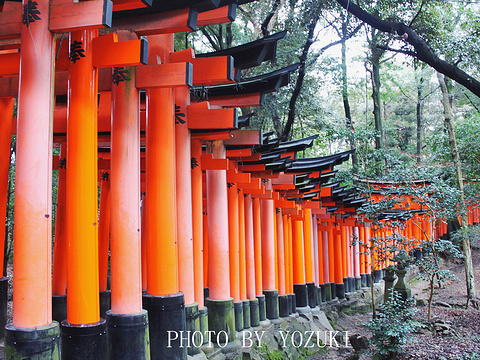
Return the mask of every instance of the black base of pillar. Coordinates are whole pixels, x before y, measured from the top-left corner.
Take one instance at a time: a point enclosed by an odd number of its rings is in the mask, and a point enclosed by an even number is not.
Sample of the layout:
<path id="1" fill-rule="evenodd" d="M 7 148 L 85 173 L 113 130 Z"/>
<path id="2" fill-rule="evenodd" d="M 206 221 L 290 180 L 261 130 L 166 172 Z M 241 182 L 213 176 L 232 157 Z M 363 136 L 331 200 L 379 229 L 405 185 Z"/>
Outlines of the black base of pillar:
<path id="1" fill-rule="evenodd" d="M 203 334 L 204 344 L 208 341 L 208 333 L 207 335 L 208 327 L 208 308 L 204 306 L 203 308 L 199 309 L 198 313 L 199 315 L 199 331 Z"/>
<path id="2" fill-rule="evenodd" d="M 330 283 L 325 283 L 324 285 L 325 293 L 325 297 L 323 299 L 327 302 L 332 300 L 332 284 Z"/>
<path id="3" fill-rule="evenodd" d="M 58 322 L 55 321 L 50 324 L 45 326 L 33 328 L 19 328 L 10 324 L 5 326 L 5 340 L 4 349 L 5 359 L 9 360 L 24 359 L 60 359 L 60 330 Z"/>
<path id="4" fill-rule="evenodd" d="M 350 284 L 348 278 L 343 278 L 344 289 L 345 293 L 349 293 L 350 291 Z"/>
<path id="5" fill-rule="evenodd" d="M 276 290 L 264 290 L 263 293 L 265 297 L 266 318 L 271 320 L 276 319 L 278 319 L 279 315 L 278 302 L 278 291 Z"/>
<path id="6" fill-rule="evenodd" d="M 313 283 L 308 283 L 306 284 L 307 288 L 308 304 L 309 307 L 312 308 L 316 307 L 317 301 L 317 293 L 315 283 L 311 282 Z"/>
<path id="7" fill-rule="evenodd" d="M 250 305 L 251 325 L 251 327 L 256 327 L 260 325 L 259 303 L 259 302 L 257 298 L 255 299 L 249 299 Z"/>
<path id="8" fill-rule="evenodd" d="M 336 290 L 336 285 L 337 284 L 333 283 L 328 284 L 330 285 L 331 295 L 331 300 L 335 299 L 337 297 Z"/>
<path id="9" fill-rule="evenodd" d="M 289 314 L 292 314 L 293 312 L 292 307 L 293 309 L 293 303 L 292 294 L 287 294 L 287 296 L 288 306 L 287 304 Z"/>
<path id="10" fill-rule="evenodd" d="M 208 297 L 209 299 L 209 288 L 207 287 L 205 288 L 204 289 L 204 303 Z"/>
<path id="11" fill-rule="evenodd" d="M 328 301 L 327 296 L 327 290 L 329 290 L 329 284 L 322 284 L 321 286 L 320 284 L 321 302 L 325 302 Z M 331 298 L 331 295 L 330 296 Z"/>
<path id="12" fill-rule="evenodd" d="M 7 322 L 7 314 L 8 292 L 8 277 L 3 277 L 1 278 L 0 279 L 0 340 L 5 338 L 5 326 Z"/>
<path id="13" fill-rule="evenodd" d="M 361 287 L 365 287 L 368 286 L 367 283 L 367 274 L 362 274 L 360 275 L 361 279 Z"/>
<path id="14" fill-rule="evenodd" d="M 296 307 L 304 307 L 308 306 L 308 301 L 307 288 L 306 284 L 294 284 L 293 286 L 296 299 Z"/>
<path id="15" fill-rule="evenodd" d="M 422 260 L 422 255 L 423 257 L 422 251 L 418 249 L 416 249 L 415 248 L 414 253 L 415 260 L 419 261 Z"/>
<path id="16" fill-rule="evenodd" d="M 60 328 L 61 332 L 61 356 L 62 360 L 107 360 L 107 347 L 106 322 L 102 317 L 99 322 L 90 324 L 71 324 L 66 320 L 62 321 Z"/>
<path id="17" fill-rule="evenodd" d="M 371 282 L 372 278 L 371 279 L 371 274 L 366 274 L 366 281 L 367 287 L 370 287 L 371 286 Z"/>
<path id="18" fill-rule="evenodd" d="M 278 302 L 279 316 L 282 317 L 288 317 L 289 315 L 289 306 L 288 295 L 279 295 L 278 298 Z"/>
<path id="19" fill-rule="evenodd" d="M 186 323 L 186 327 L 187 335 L 190 331 L 190 344 L 193 342 L 192 336 L 195 332 L 200 330 L 198 303 L 195 302 L 185 306 Z M 187 350 L 187 354 L 193 356 L 200 353 L 199 347 L 189 345 Z"/>
<path id="20" fill-rule="evenodd" d="M 349 284 L 349 289 L 350 291 L 348 292 L 355 292 L 356 290 L 356 286 L 355 277 L 350 277 L 348 278 Z"/>
<path id="21" fill-rule="evenodd" d="M 147 294 L 143 295 L 143 308 L 148 311 L 149 320 L 150 344 L 151 360 L 185 360 L 187 357 L 187 348 L 180 339 L 180 331 L 186 331 L 186 318 L 183 292 L 171 295 L 155 295 Z M 178 333 L 178 338 L 174 338 Z"/>
<path id="22" fill-rule="evenodd" d="M 336 296 L 338 299 L 344 299 L 345 297 L 345 286 L 342 282 L 342 284 L 335 284 L 335 288 Z"/>
<path id="23" fill-rule="evenodd" d="M 213 331 L 212 338 L 216 341 L 211 341 L 216 344 L 226 344 L 236 340 L 235 321 L 235 315 L 233 298 L 225 300 L 215 300 L 208 298 L 205 304 L 208 309 L 208 313 L 209 331 Z"/>
<path id="24" fill-rule="evenodd" d="M 317 293 L 317 305 L 319 305 L 323 302 L 322 291 L 321 285 L 318 287 L 316 287 Z"/>
<path id="25" fill-rule="evenodd" d="M 258 300 L 259 317 L 260 321 L 262 321 L 266 320 L 266 312 L 265 299 L 265 295 L 256 295 L 256 297 Z"/>
<path id="26" fill-rule="evenodd" d="M 374 274 L 373 272 L 374 278 L 374 283 L 379 283 L 381 278 L 382 278 L 382 275 L 381 270 L 374 270 Z"/>
<path id="27" fill-rule="evenodd" d="M 297 312 L 297 306 L 296 295 L 295 293 L 293 294 L 289 294 L 290 297 L 291 295 L 291 301 L 292 305 L 291 306 L 292 312 L 293 314 Z"/>
<path id="28" fill-rule="evenodd" d="M 113 360 L 128 360 L 132 359 L 145 360 L 150 360 L 150 344 L 148 326 L 148 316 L 147 311 L 143 310 L 135 314 L 117 314 L 108 310 L 106 314 L 107 330 L 108 359 Z"/>
<path id="29" fill-rule="evenodd" d="M 239 302 L 234 302 L 234 310 L 235 326 L 235 330 L 238 331 L 242 331 L 244 328 L 244 323 L 243 306 L 243 302 L 241 301 L 237 301 Z"/>
<path id="30" fill-rule="evenodd" d="M 107 311 L 111 309 L 111 292 L 112 291 L 109 290 L 105 291 L 101 291 L 99 297 L 100 295 L 100 317 L 106 319 L 106 315 Z"/>
<path id="31" fill-rule="evenodd" d="M 66 295 L 53 295 L 52 298 L 52 319 L 60 323 L 64 320 L 67 319 L 67 299 Z"/>
<path id="32" fill-rule="evenodd" d="M 362 285 L 361 278 L 362 277 L 359 277 L 354 279 L 355 283 L 355 289 L 356 291 L 361 290 Z"/>
<path id="33" fill-rule="evenodd" d="M 250 305 L 250 301 L 248 300 L 243 300 L 243 313 L 244 329 L 247 329 L 251 327 L 251 320 Z"/>

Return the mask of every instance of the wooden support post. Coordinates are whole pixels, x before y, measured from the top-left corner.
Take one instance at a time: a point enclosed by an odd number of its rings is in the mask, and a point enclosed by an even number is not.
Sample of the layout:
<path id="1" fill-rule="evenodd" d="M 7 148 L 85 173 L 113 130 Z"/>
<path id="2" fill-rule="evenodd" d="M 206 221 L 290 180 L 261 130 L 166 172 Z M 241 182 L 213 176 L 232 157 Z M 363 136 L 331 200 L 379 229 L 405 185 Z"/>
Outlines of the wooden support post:
<path id="1" fill-rule="evenodd" d="M 276 288 L 275 276 L 276 272 L 275 240 L 274 203 L 274 199 L 260 199 L 261 220 L 262 268 L 262 276 L 263 294 L 265 297 L 265 301 L 266 317 L 269 319 L 278 319 L 278 291 Z"/>
<path id="2" fill-rule="evenodd" d="M 260 199 L 256 198 L 252 199 L 253 228 L 254 242 L 255 264 L 255 291 L 257 296 L 262 295 L 263 285 L 262 267 L 261 244 L 261 220 Z"/>
<path id="3" fill-rule="evenodd" d="M 195 300 L 198 304 L 200 310 L 204 308 L 204 261 L 203 254 L 204 250 L 203 243 L 203 220 L 202 189 L 202 178 L 201 161 L 202 145 L 200 140 L 191 140 L 191 157 L 190 161 L 192 181 L 192 220 L 193 242 L 194 264 L 194 272 L 195 280 L 194 284 Z"/>
<path id="4" fill-rule="evenodd" d="M 279 296 L 286 295 L 286 286 L 285 282 L 286 278 L 286 274 L 285 257 L 286 249 L 284 237 L 285 227 L 284 220 L 280 209 L 276 209 L 276 216 L 277 238 L 277 243 L 278 265 L 278 290 Z"/>
<path id="5" fill-rule="evenodd" d="M 99 288 L 100 292 L 106 292 L 107 290 L 109 260 L 110 244 L 111 212 L 110 189 L 110 173 L 105 171 L 101 172 L 100 193 L 99 229 L 98 234 L 99 242 L 98 247 L 99 256 L 98 254 L 99 262 Z"/>
<path id="6" fill-rule="evenodd" d="M 141 253 L 142 261 L 141 267 L 142 271 L 142 292 L 146 292 L 147 288 L 147 278 L 148 274 L 147 269 L 147 230 L 146 221 L 147 203 L 147 199 L 145 189 L 145 183 L 146 182 L 142 181 L 141 188 L 142 195 L 141 200 L 141 247 L 142 255 Z"/>
<path id="7" fill-rule="evenodd" d="M 22 48 L 20 66 L 21 77 L 18 96 L 16 167 L 14 254 L 13 323 L 6 326 L 5 351 L 8 359 L 37 357 L 59 358 L 59 334 L 58 323 L 52 321 L 51 249 L 52 245 L 51 229 L 52 213 L 51 195 L 52 183 L 52 158 L 53 86 L 54 37 L 48 28 L 49 0 L 37 0 L 35 9 L 31 8 L 32 13 L 24 13 L 25 23 L 21 28 L 21 36 Z M 27 1 L 23 1 L 22 6 L 28 9 Z M 21 18 L 15 18 L 19 23 Z"/>
<path id="8" fill-rule="evenodd" d="M 313 249 L 311 214 L 311 209 L 308 208 L 304 209 L 305 219 L 303 222 L 304 246 L 305 274 L 305 279 L 307 287 L 308 305 L 312 308 L 316 306 L 315 295 L 314 272 L 314 264 L 313 260 L 314 256 L 312 249 Z"/>
<path id="9" fill-rule="evenodd" d="M 52 283 L 52 294 L 55 296 L 66 296 L 67 278 L 67 258 L 66 260 L 68 243 L 67 235 L 66 222 L 66 155 L 67 151 L 65 142 L 61 143 L 60 156 L 58 170 L 57 201 L 55 224 L 54 255 L 53 260 Z M 59 320 L 54 315 L 54 319 L 58 321 L 63 321 L 65 318 Z M 66 305 L 64 309 L 66 312 Z"/>
<path id="10" fill-rule="evenodd" d="M 146 194 L 148 198 L 147 221 L 147 291 L 143 298 L 143 307 L 149 312 L 150 326 L 150 341 L 152 359 L 186 359 L 187 351 L 180 340 L 168 342 L 167 331 L 186 331 L 186 319 L 183 294 L 179 290 L 177 228 L 176 182 L 174 89 L 167 84 L 163 87 L 153 87 L 146 90 L 147 111 L 146 136 Z M 173 49 L 173 35 L 156 35 L 147 37 L 149 44 L 149 67 L 158 63 L 158 57 L 164 62 L 168 62 L 169 56 Z M 138 88 L 141 74 L 138 70 L 143 67 L 136 67 L 136 83 Z"/>
<path id="11" fill-rule="evenodd" d="M 238 205 L 238 193 L 236 183 L 228 182 L 228 220 L 229 242 L 230 283 L 230 295 L 234 300 L 234 302 L 240 301 L 240 292 L 239 269 L 239 228 Z"/>
<path id="12" fill-rule="evenodd" d="M 239 230 L 239 261 L 240 275 L 239 273 L 240 281 L 240 300 L 247 300 L 247 292 L 246 288 L 247 284 L 246 275 L 246 242 L 245 221 L 245 207 L 244 194 L 242 189 L 238 189 L 238 196 Z"/>
<path id="13" fill-rule="evenodd" d="M 292 231 L 292 249 L 293 261 L 292 265 L 293 269 L 293 280 L 294 292 L 296 296 L 296 303 L 297 307 L 304 307 L 308 306 L 308 297 L 306 284 L 305 267 L 304 242 L 303 221 L 297 220 L 292 223 L 293 228 Z"/>
<path id="14" fill-rule="evenodd" d="M 209 298 L 206 300 L 206 304 L 209 309 L 209 329 L 217 334 L 226 330 L 226 332 L 219 335 L 222 343 L 235 341 L 236 332 L 235 325 L 233 298 L 230 295 L 229 239 L 228 200 L 227 189 L 226 170 L 207 170 L 206 175 L 209 251 Z M 213 141 L 207 141 L 207 153 L 212 154 L 213 159 L 226 159 L 225 147 L 222 140 L 215 140 Z"/>
<path id="15" fill-rule="evenodd" d="M 129 357 L 148 359 L 150 352 L 148 340 L 148 324 L 147 311 L 142 309 L 141 232 L 140 200 L 141 192 L 140 167 L 140 100 L 139 91 L 134 85 L 136 81 L 134 65 L 113 68 L 111 97 L 112 102 L 111 149 L 111 308 L 107 313 L 109 355 L 111 359 L 125 359 Z M 121 43 L 108 41 L 100 42 L 99 46 L 106 46 L 102 51 L 112 50 L 123 45 L 137 45 L 137 47 L 124 49 L 132 56 L 142 53 L 140 46 L 145 41 L 138 41 L 134 33 L 123 31 L 118 34 Z M 98 60 L 105 61 L 114 61 L 107 55 Z M 125 323 L 137 325 L 129 329 L 124 328 Z"/>
<path id="16" fill-rule="evenodd" d="M 247 294 L 248 299 L 252 300 L 256 298 L 256 285 L 255 281 L 256 277 L 255 265 L 254 246 L 254 230 L 253 209 L 252 198 L 250 194 L 245 197 L 245 221 L 246 263 Z"/>
<path id="17" fill-rule="evenodd" d="M 345 296 L 345 288 L 343 278 L 344 280 L 344 249 L 345 247 L 341 229 L 334 229 L 334 237 L 335 239 L 334 244 L 332 244 L 334 255 L 334 259 L 335 268 L 334 266 L 335 276 L 335 294 L 339 299 L 343 299 Z"/>

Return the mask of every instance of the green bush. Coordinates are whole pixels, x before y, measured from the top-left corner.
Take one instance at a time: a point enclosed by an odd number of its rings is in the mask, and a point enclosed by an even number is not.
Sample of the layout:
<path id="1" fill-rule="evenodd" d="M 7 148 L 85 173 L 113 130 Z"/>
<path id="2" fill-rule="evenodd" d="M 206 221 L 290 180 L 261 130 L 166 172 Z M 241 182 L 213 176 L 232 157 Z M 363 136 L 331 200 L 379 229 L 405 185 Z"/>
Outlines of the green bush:
<path id="1" fill-rule="evenodd" d="M 372 336 L 371 342 L 374 346 L 377 353 L 375 359 L 394 359 L 401 351 L 401 345 L 405 343 L 411 333 L 415 331 L 418 327 L 424 327 L 418 322 L 413 320 L 413 316 L 417 309 L 412 306 L 413 299 L 403 300 L 398 292 L 394 291 L 390 301 L 380 306 L 375 317 L 365 324 L 372 332 Z"/>

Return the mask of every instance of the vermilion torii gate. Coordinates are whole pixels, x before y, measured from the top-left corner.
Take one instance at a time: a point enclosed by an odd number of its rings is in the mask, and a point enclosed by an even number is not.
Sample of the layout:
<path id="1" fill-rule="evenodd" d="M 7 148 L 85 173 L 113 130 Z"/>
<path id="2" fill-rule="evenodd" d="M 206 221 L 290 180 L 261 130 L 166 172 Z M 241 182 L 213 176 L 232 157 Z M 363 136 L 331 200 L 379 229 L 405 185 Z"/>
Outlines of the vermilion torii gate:
<path id="1" fill-rule="evenodd" d="M 236 130 L 244 125 L 234 108 L 260 106 L 265 94 L 286 85 L 297 64 L 249 79 L 242 78 L 242 70 L 275 57 L 276 43 L 286 32 L 221 52 L 196 56 L 191 49 L 175 52 L 172 35 L 202 25 L 233 21 L 237 1 L 221 0 L 160 1 L 154 2 L 94 0 L 75 3 L 69 0 L 31 1 L 4 2 L 0 14 L 0 109 L 1 119 L 0 154 L 0 209 L 5 209 L 9 158 L 8 145 L 12 131 L 17 134 L 13 320 L 6 328 L 5 350 L 7 359 L 32 357 L 74 359 L 184 359 L 188 356 L 205 357 L 199 346 L 184 346 L 190 340 L 181 334 L 188 331 L 202 333 L 202 349 L 216 353 L 207 342 L 207 330 L 224 336 L 219 338 L 226 352 L 237 349 L 236 332 L 259 326 L 300 311 L 312 311 L 320 302 L 342 297 L 368 283 L 371 258 L 349 242 L 354 236 L 369 242 L 372 227 L 355 219 L 356 209 L 365 201 L 354 188 L 347 189 L 332 181 L 335 166 L 347 160 L 351 152 L 310 159 L 297 159 L 297 153 L 312 145 L 316 137 L 287 141 L 253 130 Z M 59 171 L 53 269 L 51 276 L 52 163 Z M 18 101 L 17 121 L 11 129 L 15 97 Z M 52 158 L 53 144 L 60 144 L 60 158 Z M 416 227 L 408 226 L 405 231 L 422 238 Z M 428 219 L 418 220 L 428 232 Z M 101 190 L 98 214 L 98 183 Z"/>

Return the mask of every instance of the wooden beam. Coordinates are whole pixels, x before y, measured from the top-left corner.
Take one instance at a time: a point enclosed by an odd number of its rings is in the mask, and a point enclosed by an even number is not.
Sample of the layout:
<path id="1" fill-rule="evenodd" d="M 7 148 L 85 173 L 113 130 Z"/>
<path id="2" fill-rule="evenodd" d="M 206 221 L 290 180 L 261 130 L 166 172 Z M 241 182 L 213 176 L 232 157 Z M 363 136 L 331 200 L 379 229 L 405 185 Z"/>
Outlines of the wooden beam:
<path id="1" fill-rule="evenodd" d="M 4 54 L 0 55 L 0 76 L 7 76 L 18 75 L 19 71 L 20 61 L 20 53 L 18 52 L 16 53 Z"/>
<path id="2" fill-rule="evenodd" d="M 238 109 L 198 109 L 198 108 L 189 106 L 187 109 L 188 128 L 192 130 L 211 129 L 235 129 L 238 125 Z"/>
<path id="3" fill-rule="evenodd" d="M 261 131 L 257 130 L 237 130 L 235 131 L 231 131 L 231 139 L 224 141 L 225 145 L 257 145 L 261 144 Z"/>
<path id="4" fill-rule="evenodd" d="M 203 26 L 217 24 L 226 23 L 234 21 L 236 16 L 236 11 L 237 5 L 233 4 L 231 5 L 225 6 L 215 9 L 199 13 L 198 15 L 197 26 Z"/>
<path id="5" fill-rule="evenodd" d="M 201 158 L 201 162 L 202 170 L 228 170 L 229 166 L 228 165 L 229 160 L 227 159 L 213 159 L 212 154 L 202 154 Z"/>
<path id="6" fill-rule="evenodd" d="M 4 1 L 3 9 L 0 13 L 0 39 L 20 38 L 22 23 L 22 3 L 14 1 Z"/>
<path id="7" fill-rule="evenodd" d="M 169 87 L 182 86 L 192 86 L 192 73 L 193 69 L 191 63 L 173 63 L 136 66 L 136 87 L 140 89 Z"/>
<path id="8" fill-rule="evenodd" d="M 70 32 L 78 30 L 97 29 L 111 26 L 112 22 L 113 4 L 111 0 L 94 0 L 75 2 L 72 0 L 52 0 L 50 4 L 50 12 L 49 27 L 50 31 L 58 33 Z"/>
<path id="9" fill-rule="evenodd" d="M 99 68 L 106 68 L 124 66 L 131 66 L 147 64 L 148 54 L 148 45 L 147 41 L 143 39 L 139 40 L 121 41 L 119 43 L 117 34 L 112 33 L 107 35 L 99 36 L 93 40 L 93 66 Z"/>
<path id="10" fill-rule="evenodd" d="M 263 106 L 265 97 L 263 93 L 255 93 L 251 94 L 238 95 L 226 96 L 222 96 L 212 97 L 208 100 L 211 105 L 226 107 L 250 107 Z"/>
<path id="11" fill-rule="evenodd" d="M 115 18 L 111 28 L 101 31 L 101 33 L 115 32 L 119 30 L 127 30 L 134 31 L 137 35 L 142 36 L 146 35 L 167 34 L 196 30 L 198 12 L 192 8 L 188 8 L 184 9 L 147 15 L 133 17 Z"/>
<path id="12" fill-rule="evenodd" d="M 228 182 L 241 183 L 249 183 L 251 180 L 250 174 L 248 173 L 242 173 L 236 172 L 232 170 L 228 170 L 227 173 L 227 180 Z"/>
<path id="13" fill-rule="evenodd" d="M 227 130 L 226 131 L 212 132 L 202 132 L 196 133 L 192 132 L 191 137 L 192 140 L 199 140 L 203 141 L 214 140 L 226 140 L 230 138 L 230 132 L 231 131 Z"/>
<path id="14" fill-rule="evenodd" d="M 152 6 L 153 0 L 113 0 L 113 11 L 122 11 L 136 9 Z"/>
<path id="15" fill-rule="evenodd" d="M 244 149 L 226 150 L 226 157 L 229 158 L 239 158 L 248 157 L 252 155 L 252 149 L 250 148 L 246 148 Z"/>

